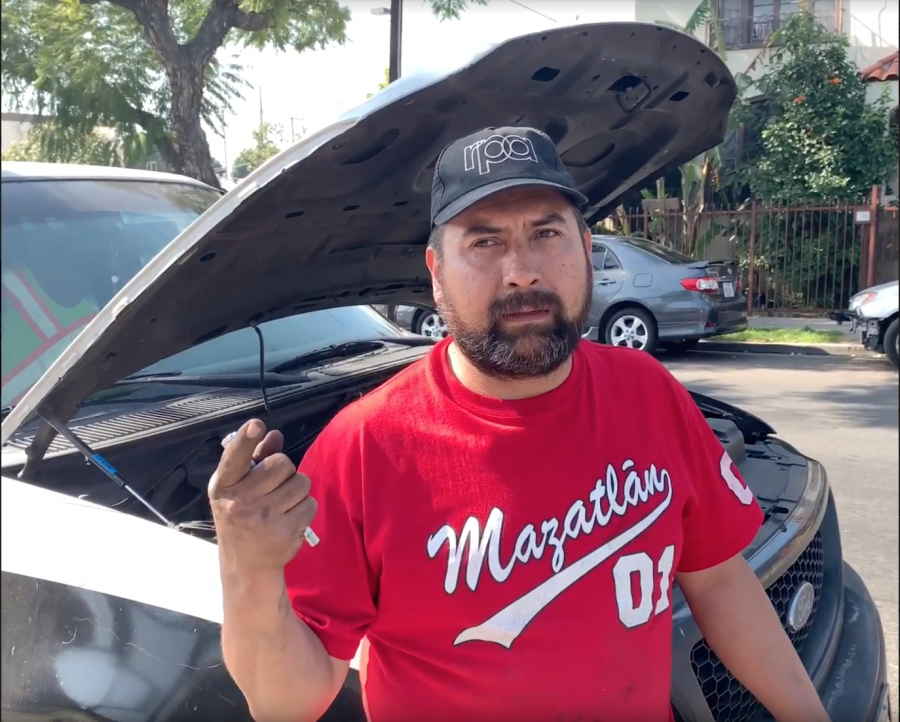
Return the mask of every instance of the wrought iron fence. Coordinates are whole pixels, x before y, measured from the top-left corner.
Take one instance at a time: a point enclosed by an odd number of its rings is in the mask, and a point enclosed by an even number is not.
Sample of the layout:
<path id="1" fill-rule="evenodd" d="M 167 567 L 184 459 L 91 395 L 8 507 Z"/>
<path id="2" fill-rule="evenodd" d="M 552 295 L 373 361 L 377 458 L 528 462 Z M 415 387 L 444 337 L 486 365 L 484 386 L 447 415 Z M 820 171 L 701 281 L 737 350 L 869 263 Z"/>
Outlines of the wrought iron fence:
<path id="1" fill-rule="evenodd" d="M 819 206 L 787 207 L 750 203 L 734 208 L 708 208 L 701 211 L 679 208 L 677 200 L 647 202 L 644 208 L 617 211 L 598 226 L 598 232 L 642 236 L 701 260 L 728 260 L 736 262 L 741 270 L 750 313 L 775 315 L 817 313 L 846 308 L 849 298 L 859 290 L 875 283 L 898 278 L 898 250 L 897 209 L 881 208 L 869 201 Z"/>

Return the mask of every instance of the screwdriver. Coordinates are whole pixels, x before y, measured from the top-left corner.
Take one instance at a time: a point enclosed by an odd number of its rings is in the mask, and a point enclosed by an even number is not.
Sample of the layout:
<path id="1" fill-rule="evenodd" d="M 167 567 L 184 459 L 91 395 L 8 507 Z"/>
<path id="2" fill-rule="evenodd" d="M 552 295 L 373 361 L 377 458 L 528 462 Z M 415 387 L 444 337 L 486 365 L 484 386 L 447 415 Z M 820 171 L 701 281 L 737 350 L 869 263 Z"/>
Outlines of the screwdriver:
<path id="1" fill-rule="evenodd" d="M 308 527 L 304 530 L 303 535 L 306 542 L 311 546 L 316 546 L 320 541 L 318 537 L 312 529 Z M 221 444 L 224 449 L 235 437 L 238 432 L 234 431 L 226 435 L 222 440 Z M 251 460 L 251 469 L 256 466 L 256 462 Z"/>

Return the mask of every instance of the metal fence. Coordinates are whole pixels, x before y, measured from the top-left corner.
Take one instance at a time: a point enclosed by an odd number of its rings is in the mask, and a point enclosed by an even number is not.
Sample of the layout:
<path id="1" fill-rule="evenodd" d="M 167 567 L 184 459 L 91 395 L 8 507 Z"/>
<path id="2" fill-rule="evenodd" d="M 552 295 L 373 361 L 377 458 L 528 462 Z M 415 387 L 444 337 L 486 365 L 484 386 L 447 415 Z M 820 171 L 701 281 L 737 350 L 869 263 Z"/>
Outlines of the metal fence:
<path id="1" fill-rule="evenodd" d="M 599 225 L 598 232 L 644 236 L 699 260 L 732 260 L 741 268 L 750 313 L 775 315 L 818 314 L 846 307 L 850 296 L 868 286 L 898 278 L 898 209 L 880 207 L 876 201 L 818 206 L 782 207 L 749 202 L 737 208 L 707 208 L 701 211 L 680 208 L 675 200 L 645 202 L 645 208 L 617 211 Z"/>

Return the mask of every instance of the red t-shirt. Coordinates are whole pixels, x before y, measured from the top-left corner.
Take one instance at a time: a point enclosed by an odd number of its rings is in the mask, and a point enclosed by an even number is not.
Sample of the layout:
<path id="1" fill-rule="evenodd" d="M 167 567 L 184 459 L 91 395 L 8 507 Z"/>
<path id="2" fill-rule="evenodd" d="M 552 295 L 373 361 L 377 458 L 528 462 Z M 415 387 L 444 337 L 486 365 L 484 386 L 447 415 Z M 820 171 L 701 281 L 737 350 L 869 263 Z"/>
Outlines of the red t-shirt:
<path id="1" fill-rule="evenodd" d="M 729 559 L 747 547 L 761 527 L 762 512 L 684 387 L 649 354 L 583 342 L 578 347 L 569 379 L 553 391 L 531 399 L 504 401 L 482 397 L 464 388 L 450 371 L 445 340 L 424 358 L 338 414 L 310 448 L 299 468 L 310 477 L 319 510 L 313 526 L 321 540 L 317 548 L 304 547 L 286 569 L 287 585 L 295 612 L 315 631 L 332 657 L 350 661 L 365 636 L 360 669 L 367 715 L 374 722 L 544 721 L 665 722 L 671 719 L 670 694 L 672 615 L 671 594 L 674 572 L 703 570 Z"/>

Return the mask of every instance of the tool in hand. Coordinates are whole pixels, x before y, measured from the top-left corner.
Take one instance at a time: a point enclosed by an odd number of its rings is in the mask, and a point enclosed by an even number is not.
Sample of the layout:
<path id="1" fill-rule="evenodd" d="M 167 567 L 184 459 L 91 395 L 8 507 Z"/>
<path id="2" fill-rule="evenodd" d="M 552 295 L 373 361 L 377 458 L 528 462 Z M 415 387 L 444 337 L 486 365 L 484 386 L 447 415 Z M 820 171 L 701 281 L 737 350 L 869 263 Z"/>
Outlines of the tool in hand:
<path id="1" fill-rule="evenodd" d="M 309 527 L 304 530 L 303 535 L 306 542 L 311 546 L 316 546 L 320 541 L 318 537 L 312 529 Z M 221 444 L 223 448 L 235 438 L 237 431 L 230 433 L 223 438 Z M 251 460 L 251 469 L 256 466 L 256 462 Z"/>

